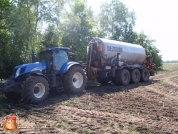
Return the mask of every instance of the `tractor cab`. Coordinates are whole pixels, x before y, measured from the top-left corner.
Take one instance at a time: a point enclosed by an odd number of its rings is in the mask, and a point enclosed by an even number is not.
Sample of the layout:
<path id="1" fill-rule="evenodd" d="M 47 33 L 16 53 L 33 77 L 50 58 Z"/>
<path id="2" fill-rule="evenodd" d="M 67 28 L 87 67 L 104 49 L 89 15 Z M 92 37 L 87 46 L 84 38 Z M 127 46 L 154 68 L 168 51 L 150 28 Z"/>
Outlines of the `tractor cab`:
<path id="1" fill-rule="evenodd" d="M 70 49 L 66 47 L 56 47 L 54 48 L 48 48 L 40 52 L 39 56 L 40 60 L 40 61 L 44 62 L 42 61 L 46 62 L 46 73 L 50 73 L 54 72 L 55 73 L 59 73 L 60 70 L 63 64 L 69 61 L 68 50 Z"/>

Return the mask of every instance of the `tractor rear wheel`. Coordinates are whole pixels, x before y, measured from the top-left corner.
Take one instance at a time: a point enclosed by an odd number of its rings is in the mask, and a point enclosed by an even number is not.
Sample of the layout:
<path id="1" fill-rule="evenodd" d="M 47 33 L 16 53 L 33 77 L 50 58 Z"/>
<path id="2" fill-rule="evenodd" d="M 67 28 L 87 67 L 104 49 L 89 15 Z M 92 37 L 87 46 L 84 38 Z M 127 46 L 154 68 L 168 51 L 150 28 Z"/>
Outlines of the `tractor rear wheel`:
<path id="1" fill-rule="evenodd" d="M 86 77 L 84 72 L 82 68 L 83 67 L 78 66 L 74 65 L 76 66 L 72 66 L 64 76 L 63 82 L 64 90 L 65 92 L 70 93 L 78 93 L 82 91 L 85 87 L 86 83 Z"/>
<path id="2" fill-rule="evenodd" d="M 24 85 L 22 90 L 22 94 L 21 95 L 24 101 L 30 103 L 39 103 L 45 100 L 47 97 L 49 93 L 49 86 L 48 82 L 44 77 L 38 76 L 31 76 L 31 77 L 27 79 Z"/>

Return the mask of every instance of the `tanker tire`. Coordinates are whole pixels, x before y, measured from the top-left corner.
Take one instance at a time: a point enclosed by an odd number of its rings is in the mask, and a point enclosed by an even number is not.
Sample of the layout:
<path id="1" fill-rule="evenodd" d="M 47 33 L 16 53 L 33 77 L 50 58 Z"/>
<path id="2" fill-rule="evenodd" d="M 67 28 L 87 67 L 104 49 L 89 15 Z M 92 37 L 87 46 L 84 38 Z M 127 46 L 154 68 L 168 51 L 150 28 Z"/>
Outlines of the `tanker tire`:
<path id="1" fill-rule="evenodd" d="M 7 100 L 12 101 L 20 101 L 22 98 L 20 94 L 21 93 L 9 92 L 5 92 L 3 93 Z"/>
<path id="2" fill-rule="evenodd" d="M 64 76 L 63 83 L 64 88 L 64 92 L 69 93 L 78 93 L 83 92 L 81 91 L 85 88 L 86 82 L 86 76 L 82 68 L 83 67 L 78 66 L 74 65 L 76 66 L 72 66 Z"/>
<path id="3" fill-rule="evenodd" d="M 31 77 L 27 79 L 23 87 L 21 95 L 24 101 L 28 103 L 34 103 L 36 104 L 41 102 L 45 100 L 47 97 L 49 93 L 49 86 L 48 82 L 44 77 L 38 76 L 31 76 Z"/>
<path id="4" fill-rule="evenodd" d="M 149 80 L 149 75 L 150 77 L 149 70 L 147 68 L 143 68 L 145 69 L 141 70 L 141 81 L 144 82 L 148 82 Z"/>
<path id="5" fill-rule="evenodd" d="M 131 76 L 130 79 L 130 83 L 136 83 L 140 82 L 140 76 L 141 78 L 140 71 L 138 69 L 135 69 L 131 70 L 131 74 L 130 72 Z"/>
<path id="6" fill-rule="evenodd" d="M 108 84 L 109 80 L 109 78 L 105 78 L 97 77 L 97 81 L 101 84 L 106 85 L 104 84 Z"/>
<path id="7" fill-rule="evenodd" d="M 117 85 L 121 85 L 125 86 L 129 84 L 130 80 L 130 74 L 128 70 L 127 69 L 123 69 L 116 72 L 115 82 Z"/>

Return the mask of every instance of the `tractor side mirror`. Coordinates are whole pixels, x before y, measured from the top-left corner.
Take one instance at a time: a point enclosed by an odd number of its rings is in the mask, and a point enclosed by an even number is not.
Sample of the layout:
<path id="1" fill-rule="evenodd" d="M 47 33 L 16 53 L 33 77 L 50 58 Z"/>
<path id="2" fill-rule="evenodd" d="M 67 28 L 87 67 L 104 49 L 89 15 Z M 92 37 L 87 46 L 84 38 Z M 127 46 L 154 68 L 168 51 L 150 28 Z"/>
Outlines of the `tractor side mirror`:
<path id="1" fill-rule="evenodd" d="M 71 52 L 69 52 L 68 55 L 69 55 L 69 59 L 70 61 L 74 61 L 75 59 L 75 54 Z"/>

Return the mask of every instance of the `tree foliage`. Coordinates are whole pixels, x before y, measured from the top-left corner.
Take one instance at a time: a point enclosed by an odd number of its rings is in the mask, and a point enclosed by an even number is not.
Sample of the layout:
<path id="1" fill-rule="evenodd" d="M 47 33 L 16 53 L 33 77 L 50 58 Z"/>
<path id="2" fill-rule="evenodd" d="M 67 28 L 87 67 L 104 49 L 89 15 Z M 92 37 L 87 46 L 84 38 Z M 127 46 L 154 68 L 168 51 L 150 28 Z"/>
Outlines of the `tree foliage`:
<path id="1" fill-rule="evenodd" d="M 163 56 L 159 55 L 159 51 L 154 45 L 155 40 L 150 39 L 147 35 L 143 34 L 145 33 L 143 32 L 139 34 L 137 34 L 136 40 L 135 38 L 135 43 L 138 44 L 142 45 L 145 49 L 147 55 L 151 55 L 153 57 L 153 61 L 157 66 L 159 69 L 162 65 L 162 57 Z"/>
<path id="2" fill-rule="evenodd" d="M 72 50 L 76 55 L 76 59 L 85 61 L 87 56 L 86 49 L 87 51 L 87 46 L 90 40 L 97 35 L 97 34 L 98 33 L 93 30 L 95 27 L 96 26 L 94 22 L 93 17 L 90 13 L 91 12 L 90 9 L 88 9 L 86 5 L 83 1 L 79 0 L 75 0 L 72 4 L 71 6 L 71 10 L 70 12 L 66 14 L 66 18 L 63 24 L 63 30 L 62 45 L 65 46 L 72 46 Z"/>

